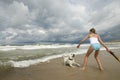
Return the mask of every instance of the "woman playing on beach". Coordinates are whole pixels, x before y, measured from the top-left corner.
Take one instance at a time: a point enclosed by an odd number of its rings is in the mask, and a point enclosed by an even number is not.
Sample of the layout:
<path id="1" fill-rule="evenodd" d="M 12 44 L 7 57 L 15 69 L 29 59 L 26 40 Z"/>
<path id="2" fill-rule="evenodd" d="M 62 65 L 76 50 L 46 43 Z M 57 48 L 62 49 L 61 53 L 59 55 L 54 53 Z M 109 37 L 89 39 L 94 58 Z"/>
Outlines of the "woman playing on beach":
<path id="1" fill-rule="evenodd" d="M 106 49 L 106 51 L 110 52 L 108 51 L 110 51 L 104 43 L 98 34 L 97 34 L 95 29 L 93 28 L 89 30 L 89 34 L 81 40 L 79 44 L 78 43 L 77 48 L 79 48 L 81 44 L 89 38 L 91 46 L 90 44 L 90 46 L 88 50 L 86 55 L 85 56 L 83 65 L 82 70 L 85 70 L 86 68 L 87 63 L 89 55 L 95 50 L 95 55 L 94 56 L 98 64 L 100 70 L 104 70 L 103 69 L 101 62 L 98 57 L 98 56 L 100 49 L 100 44 L 104 46 Z"/>

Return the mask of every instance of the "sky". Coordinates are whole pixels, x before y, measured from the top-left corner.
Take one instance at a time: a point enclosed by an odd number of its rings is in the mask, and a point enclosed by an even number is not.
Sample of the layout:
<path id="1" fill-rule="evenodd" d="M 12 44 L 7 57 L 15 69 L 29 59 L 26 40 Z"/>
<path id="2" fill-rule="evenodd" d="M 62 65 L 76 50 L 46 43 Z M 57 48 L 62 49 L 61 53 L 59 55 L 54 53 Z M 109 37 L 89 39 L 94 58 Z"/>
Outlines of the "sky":
<path id="1" fill-rule="evenodd" d="M 89 32 L 89 29 L 93 27 L 97 30 L 97 32 L 101 34 L 104 39 L 112 39 L 112 40 L 116 39 L 120 39 L 119 31 L 120 27 L 120 0 L 1 0 L 0 3 L 0 44 L 7 44 L 26 43 L 31 43 L 50 42 L 74 42 L 79 40 L 84 37 L 85 34 Z"/>

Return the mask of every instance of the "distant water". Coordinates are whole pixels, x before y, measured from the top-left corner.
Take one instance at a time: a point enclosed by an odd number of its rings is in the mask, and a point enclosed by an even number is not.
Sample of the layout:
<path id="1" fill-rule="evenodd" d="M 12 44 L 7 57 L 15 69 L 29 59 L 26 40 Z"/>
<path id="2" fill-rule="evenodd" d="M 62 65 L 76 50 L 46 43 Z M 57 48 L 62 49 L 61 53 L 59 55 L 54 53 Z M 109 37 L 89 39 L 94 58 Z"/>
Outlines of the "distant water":
<path id="1" fill-rule="evenodd" d="M 57 58 L 67 54 L 72 54 L 70 53 L 77 54 L 82 54 L 86 53 L 87 50 L 89 46 L 89 44 L 82 44 L 80 48 L 78 49 L 76 48 L 77 44 L 46 44 L 40 45 L 42 44 L 38 44 L 36 45 L 30 45 L 16 46 L 12 46 L 8 45 L 4 46 L 0 46 L 0 68 L 3 67 L 1 68 L 8 67 L 19 67 L 17 68 L 30 67 L 28 66 L 32 65 L 42 62 L 49 61 L 51 59 Z M 111 49 L 119 49 L 120 47 L 120 43 L 107 43 L 107 46 Z M 103 46 L 102 48 L 101 46 L 101 50 L 104 50 Z"/>

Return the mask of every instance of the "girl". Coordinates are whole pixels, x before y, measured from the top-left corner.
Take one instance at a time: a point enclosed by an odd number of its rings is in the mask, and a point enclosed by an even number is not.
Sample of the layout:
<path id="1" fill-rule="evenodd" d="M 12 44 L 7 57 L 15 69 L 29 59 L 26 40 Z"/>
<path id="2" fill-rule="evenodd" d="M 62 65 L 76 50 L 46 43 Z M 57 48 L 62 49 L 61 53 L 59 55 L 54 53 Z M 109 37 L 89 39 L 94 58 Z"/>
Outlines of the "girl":
<path id="1" fill-rule="evenodd" d="M 77 46 L 78 49 L 80 47 L 80 43 L 81 44 L 89 38 L 91 46 L 90 44 L 90 46 L 88 50 L 86 55 L 85 56 L 83 65 L 82 70 L 85 70 L 86 68 L 87 63 L 89 55 L 95 50 L 95 55 L 94 56 L 98 64 L 100 70 L 104 70 L 103 69 L 101 62 L 98 57 L 98 56 L 100 49 L 100 44 L 104 46 L 106 49 L 106 51 L 110 52 L 108 51 L 110 51 L 104 43 L 98 34 L 97 34 L 95 29 L 93 28 L 89 30 L 89 34 L 80 41 L 80 42 Z"/>

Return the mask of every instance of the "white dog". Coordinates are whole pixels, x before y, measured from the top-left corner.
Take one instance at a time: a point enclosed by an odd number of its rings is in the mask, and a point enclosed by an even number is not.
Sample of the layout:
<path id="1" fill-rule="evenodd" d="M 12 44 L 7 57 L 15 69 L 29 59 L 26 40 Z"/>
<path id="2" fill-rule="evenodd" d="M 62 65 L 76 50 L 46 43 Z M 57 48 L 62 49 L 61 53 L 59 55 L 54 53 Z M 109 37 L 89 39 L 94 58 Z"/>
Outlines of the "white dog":
<path id="1" fill-rule="evenodd" d="M 66 65 L 72 67 L 78 66 L 79 68 L 80 64 L 76 63 L 74 59 L 75 55 L 76 54 L 71 54 L 69 55 L 63 56 L 64 60 L 64 65 Z"/>

